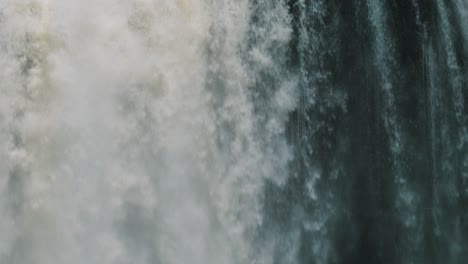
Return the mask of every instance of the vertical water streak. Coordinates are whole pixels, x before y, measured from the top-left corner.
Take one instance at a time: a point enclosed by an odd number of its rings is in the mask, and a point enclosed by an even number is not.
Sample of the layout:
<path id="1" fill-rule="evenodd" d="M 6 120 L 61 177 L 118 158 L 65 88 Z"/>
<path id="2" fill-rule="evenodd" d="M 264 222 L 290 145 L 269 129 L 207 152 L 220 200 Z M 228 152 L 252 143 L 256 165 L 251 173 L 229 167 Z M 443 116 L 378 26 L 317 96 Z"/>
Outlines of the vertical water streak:
<path id="1" fill-rule="evenodd" d="M 340 236 L 336 228 L 338 216 L 344 216 L 347 209 L 339 206 L 342 195 L 337 193 L 344 176 L 343 171 L 345 162 L 339 158 L 347 137 L 341 137 L 340 125 L 338 121 L 346 113 L 347 98 L 344 87 L 337 78 L 340 67 L 338 60 L 340 44 L 337 37 L 340 33 L 339 4 L 323 1 L 290 1 L 290 11 L 293 15 L 293 22 L 294 35 L 290 44 L 289 63 L 297 75 L 297 107 L 291 112 L 288 124 L 289 141 L 293 145 L 295 155 L 291 167 L 291 177 L 277 202 L 271 204 L 281 207 L 290 207 L 281 211 L 286 216 L 281 216 L 281 225 L 289 225 L 291 229 L 298 233 L 298 260 L 302 263 L 313 261 L 317 263 L 329 263 L 337 260 L 337 241 L 336 236 Z"/>
<path id="2" fill-rule="evenodd" d="M 375 128 L 376 138 L 382 140 L 385 134 L 388 138 L 387 142 L 391 155 L 391 163 L 390 172 L 394 178 L 395 183 L 403 186 L 405 180 L 402 174 L 399 161 L 401 149 L 400 132 L 397 121 L 397 115 L 395 107 L 395 97 L 394 92 L 395 88 L 394 77 L 395 72 L 394 49 L 394 44 L 392 36 L 386 26 L 389 22 L 386 1 L 367 1 L 370 22 L 373 34 L 373 50 L 375 67 L 377 67 L 377 81 L 374 88 L 374 98 L 372 99 L 375 106 L 376 124 Z M 377 149 L 374 153 L 376 162 L 373 179 L 371 179 L 372 197 L 380 197 L 375 203 L 384 199 L 389 194 L 383 191 L 386 186 L 382 178 L 386 175 L 384 171 L 385 165 L 381 157 L 384 155 L 381 150 L 375 141 L 373 147 Z M 381 204 L 377 204 L 377 214 L 381 216 L 373 219 L 387 218 L 391 216 L 391 211 L 387 208 L 381 208 Z M 376 255 L 383 259 L 385 244 L 385 240 L 376 244 Z M 384 235 L 385 231 L 379 226 L 376 231 L 376 236 Z M 378 125 L 381 121 L 383 125 Z"/>
<path id="3" fill-rule="evenodd" d="M 0 226 L 2 235 L 0 246 L 0 260 L 9 263 L 27 263 L 36 260 L 40 261 L 51 259 L 47 246 L 43 245 L 42 240 L 53 239 L 53 225 L 50 221 L 50 184 L 55 178 L 53 167 L 58 157 L 57 146 L 61 143 L 54 140 L 55 116 L 50 107 L 55 96 L 54 92 L 49 85 L 49 70 L 48 55 L 51 45 L 49 37 L 49 12 L 46 1 L 2 1 L 0 11 L 0 57 L 2 80 L 0 87 L 1 98 L 0 123 L 0 142 L 2 150 L 1 175 L 1 199 L 2 217 Z"/>
<path id="4" fill-rule="evenodd" d="M 265 192 L 262 207 L 263 220 L 257 246 L 265 256 L 269 256 L 274 261 L 297 263 L 301 241 L 300 234 L 302 226 L 299 215 L 290 218 L 297 218 L 297 222 L 282 221 L 291 209 L 295 213 L 293 208 L 278 208 L 277 212 L 271 212 L 273 202 L 278 198 L 278 193 L 272 190 L 283 191 L 288 188 L 290 177 L 289 167 L 294 155 L 293 150 L 286 140 L 287 126 L 290 112 L 297 107 L 297 80 L 295 75 L 289 68 L 289 45 L 293 32 L 291 26 L 291 16 L 288 9 L 287 1 L 256 0 L 251 3 L 250 25 L 244 58 L 248 66 L 247 70 L 252 81 L 249 86 L 249 98 L 252 102 L 255 119 L 254 133 L 257 139 L 256 144 L 262 154 L 260 162 L 262 172 L 265 176 L 264 190 Z"/>
<path id="5" fill-rule="evenodd" d="M 460 63 L 462 52 L 456 48 L 455 34 L 459 33 L 452 22 L 455 18 L 456 10 L 449 10 L 447 4 L 442 1 L 436 1 L 437 22 L 438 50 L 438 67 L 436 72 L 438 81 L 436 89 L 441 90 L 435 98 L 439 106 L 438 113 L 441 119 L 437 122 L 440 139 L 440 145 L 436 147 L 439 153 L 437 157 L 438 170 L 436 179 L 434 183 L 434 224 L 437 250 L 439 259 L 446 259 L 452 263 L 459 263 L 463 254 L 463 228 L 463 216 L 458 213 L 462 208 L 460 204 L 466 196 L 466 186 L 466 177 L 464 176 L 467 147 L 466 143 L 467 123 L 463 90 L 466 83 Z"/>
<path id="6" fill-rule="evenodd" d="M 266 183 L 282 186 L 288 177 L 287 167 L 291 157 L 291 152 L 284 138 L 287 114 L 295 105 L 295 82 L 290 79 L 284 66 L 285 49 L 290 37 L 289 18 L 284 2 L 264 1 L 217 1 L 212 7 L 219 15 L 214 16 L 210 32 L 213 37 L 209 47 L 209 72 L 207 81 L 216 117 L 217 140 L 221 155 L 225 161 L 221 162 L 223 171 L 219 178 L 221 188 L 215 192 L 217 204 L 225 213 L 222 223 L 238 238 L 231 244 L 235 248 L 240 248 L 243 256 L 240 261 L 245 263 L 249 258 L 261 263 L 272 263 L 278 256 L 275 252 L 281 239 L 264 227 L 270 224 L 268 219 L 263 217 L 263 206 L 269 197 L 262 195 Z M 259 245 L 238 243 L 247 239 L 257 241 Z M 228 199 L 233 199 L 241 204 L 227 207 Z"/>
<path id="7" fill-rule="evenodd" d="M 395 104 L 394 85 L 395 87 L 394 79 L 396 67 L 395 56 L 395 49 L 392 36 L 386 26 L 389 22 L 386 10 L 386 6 L 383 1 L 368 1 L 369 17 L 374 33 L 374 45 L 375 63 L 379 70 L 380 78 L 379 83 L 382 94 L 382 118 L 384 122 L 385 133 L 388 133 L 390 147 L 393 157 L 392 161 L 396 182 L 405 182 L 399 167 L 399 156 L 401 152 L 401 138 L 400 131 L 397 120 L 397 113 Z"/>

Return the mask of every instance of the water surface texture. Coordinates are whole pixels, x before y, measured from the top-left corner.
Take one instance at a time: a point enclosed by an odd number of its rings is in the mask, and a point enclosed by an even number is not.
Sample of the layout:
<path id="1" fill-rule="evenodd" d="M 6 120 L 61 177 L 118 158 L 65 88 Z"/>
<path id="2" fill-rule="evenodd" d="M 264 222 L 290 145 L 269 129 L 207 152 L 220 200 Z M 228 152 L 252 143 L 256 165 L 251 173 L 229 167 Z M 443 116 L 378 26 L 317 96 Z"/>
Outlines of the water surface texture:
<path id="1" fill-rule="evenodd" d="M 0 264 L 394 264 L 468 264 L 468 31 L 468 0 L 0 0 Z"/>

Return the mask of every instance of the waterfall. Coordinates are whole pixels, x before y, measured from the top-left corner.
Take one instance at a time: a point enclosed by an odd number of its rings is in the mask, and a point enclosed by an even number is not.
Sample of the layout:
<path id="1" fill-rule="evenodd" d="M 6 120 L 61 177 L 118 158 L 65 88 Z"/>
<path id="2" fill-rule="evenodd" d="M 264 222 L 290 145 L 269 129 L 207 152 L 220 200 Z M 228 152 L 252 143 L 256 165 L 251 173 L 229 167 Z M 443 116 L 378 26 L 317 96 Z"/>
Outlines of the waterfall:
<path id="1" fill-rule="evenodd" d="M 333 1 L 313 0 L 0 0 L 0 264 L 139 264 L 160 263 L 164 264 L 389 263 L 465 263 L 468 259 L 468 4 L 467 0 L 413 0 L 409 1 L 371 0 Z"/>

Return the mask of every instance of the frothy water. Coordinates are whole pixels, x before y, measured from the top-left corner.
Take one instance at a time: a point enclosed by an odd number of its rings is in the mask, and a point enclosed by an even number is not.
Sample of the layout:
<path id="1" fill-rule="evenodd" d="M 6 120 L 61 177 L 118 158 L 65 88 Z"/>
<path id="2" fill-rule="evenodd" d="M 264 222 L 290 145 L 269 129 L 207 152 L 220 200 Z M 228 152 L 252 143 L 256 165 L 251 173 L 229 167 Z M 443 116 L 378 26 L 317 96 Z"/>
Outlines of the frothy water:
<path id="1" fill-rule="evenodd" d="M 2 175 L 1 194 L 2 210 L 0 256 L 4 263 L 238 263 L 255 254 L 250 249 L 254 231 L 262 221 L 260 210 L 262 180 L 268 177 L 280 182 L 290 155 L 281 136 L 284 131 L 284 110 L 277 109 L 270 122 L 274 123 L 260 139 L 256 122 L 257 114 L 249 98 L 249 86 L 257 77 L 250 73 L 241 52 L 247 37 L 250 5 L 247 1 L 90 1 L 1 1 L 1 13 L 2 115 L 1 121 Z M 276 104 L 290 104 L 289 91 L 278 91 Z M 265 147 L 269 143 L 274 145 L 283 144 L 275 154 Z M 259 57 L 266 58 L 271 55 L 258 47 Z"/>
<path id="2" fill-rule="evenodd" d="M 465 0 L 401 1 L 374 0 L 345 2 L 291 0 L 0 0 L 0 264 L 135 264 L 358 263 L 463 263 L 468 260 L 468 207 L 468 120 L 467 116 L 468 6 Z"/>

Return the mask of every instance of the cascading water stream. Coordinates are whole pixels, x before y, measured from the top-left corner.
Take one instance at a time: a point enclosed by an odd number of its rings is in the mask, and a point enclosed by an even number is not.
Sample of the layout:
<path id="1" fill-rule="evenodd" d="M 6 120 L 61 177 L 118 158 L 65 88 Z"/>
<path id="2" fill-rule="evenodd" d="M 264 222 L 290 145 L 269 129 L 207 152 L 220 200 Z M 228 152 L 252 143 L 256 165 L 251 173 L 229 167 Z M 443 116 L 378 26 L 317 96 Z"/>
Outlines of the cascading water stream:
<path id="1" fill-rule="evenodd" d="M 137 264 L 160 263 L 164 264 L 389 263 L 465 263 L 468 259 L 468 30 L 468 3 L 464 0 L 399 1 L 379 0 L 326 1 L 313 0 L 0 0 L 0 264 Z"/>

